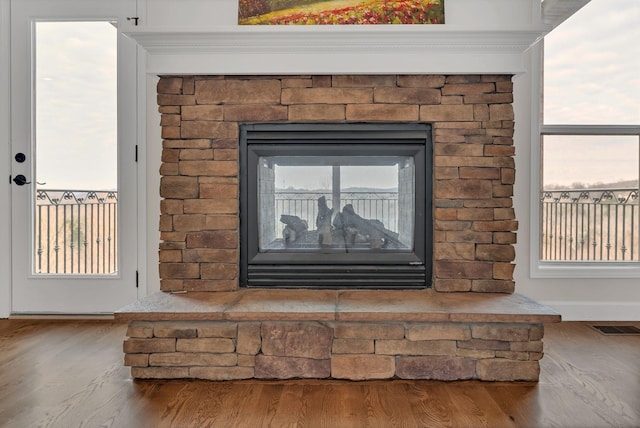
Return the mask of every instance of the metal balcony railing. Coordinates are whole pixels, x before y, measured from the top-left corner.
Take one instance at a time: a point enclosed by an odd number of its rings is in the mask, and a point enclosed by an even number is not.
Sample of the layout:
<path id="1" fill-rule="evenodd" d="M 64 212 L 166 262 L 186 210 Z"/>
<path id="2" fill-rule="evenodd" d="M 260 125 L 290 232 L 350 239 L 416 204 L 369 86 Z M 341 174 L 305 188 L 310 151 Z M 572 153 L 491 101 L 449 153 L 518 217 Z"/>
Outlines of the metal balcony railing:
<path id="1" fill-rule="evenodd" d="M 348 204 L 352 204 L 355 212 L 363 218 L 380 220 L 386 228 L 394 232 L 398 232 L 398 193 L 392 192 L 340 192 L 340 206 L 343 207 Z M 290 192 L 275 192 L 276 208 L 275 212 L 276 230 L 281 229 L 282 225 L 279 221 L 281 214 L 295 215 L 306 221 L 310 229 L 315 229 L 316 218 L 318 213 L 318 198 L 325 196 L 328 206 L 332 207 L 332 193 L 296 191 Z"/>
<path id="2" fill-rule="evenodd" d="M 118 195 L 116 191 L 58 190 L 36 190 L 34 249 L 33 271 L 37 274 L 115 274 L 118 269 Z"/>
<path id="3" fill-rule="evenodd" d="M 639 216 L 639 189 L 622 189 L 558 190 L 541 192 L 541 259 L 551 261 L 640 261 Z"/>

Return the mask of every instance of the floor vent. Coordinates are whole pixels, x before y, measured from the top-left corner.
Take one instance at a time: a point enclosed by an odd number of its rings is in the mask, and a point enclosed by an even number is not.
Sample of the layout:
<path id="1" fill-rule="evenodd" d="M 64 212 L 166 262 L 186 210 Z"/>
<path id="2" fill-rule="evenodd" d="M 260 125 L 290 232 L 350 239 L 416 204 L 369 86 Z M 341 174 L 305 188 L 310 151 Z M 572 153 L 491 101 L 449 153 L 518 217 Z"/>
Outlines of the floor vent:
<path id="1" fill-rule="evenodd" d="M 629 325 L 606 326 L 596 325 L 591 326 L 591 327 L 603 334 L 608 335 L 640 335 L 640 329 L 637 327 Z"/>

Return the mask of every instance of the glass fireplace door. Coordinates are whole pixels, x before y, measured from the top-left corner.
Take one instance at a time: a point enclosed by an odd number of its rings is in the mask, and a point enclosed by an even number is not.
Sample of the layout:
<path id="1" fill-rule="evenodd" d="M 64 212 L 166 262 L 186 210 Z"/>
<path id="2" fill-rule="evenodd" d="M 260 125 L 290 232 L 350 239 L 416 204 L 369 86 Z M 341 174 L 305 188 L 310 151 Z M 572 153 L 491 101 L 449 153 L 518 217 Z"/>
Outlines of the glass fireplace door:
<path id="1" fill-rule="evenodd" d="M 315 252 L 384 251 L 410 251 L 413 247 L 415 195 L 414 188 L 414 165 L 412 157 L 389 156 L 279 156 L 261 157 L 258 162 L 259 186 L 258 201 L 259 223 L 259 252 L 279 250 Z"/>
<path id="2" fill-rule="evenodd" d="M 429 285 L 431 268 L 432 227 L 431 222 L 431 127 L 425 124 L 247 124 L 241 126 L 240 151 L 240 282 L 242 286 L 304 287 L 423 288 Z"/>

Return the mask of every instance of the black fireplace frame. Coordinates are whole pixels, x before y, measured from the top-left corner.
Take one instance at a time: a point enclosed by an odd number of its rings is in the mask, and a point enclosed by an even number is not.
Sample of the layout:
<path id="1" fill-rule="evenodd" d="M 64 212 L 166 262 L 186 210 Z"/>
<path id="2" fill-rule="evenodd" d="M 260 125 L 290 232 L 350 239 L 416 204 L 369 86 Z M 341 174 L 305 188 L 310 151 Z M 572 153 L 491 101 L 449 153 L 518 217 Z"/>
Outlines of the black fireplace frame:
<path id="1" fill-rule="evenodd" d="M 433 237 L 432 194 L 432 125 L 420 123 L 244 123 L 239 125 L 240 187 L 240 287 L 310 288 L 359 288 L 392 289 L 427 288 L 431 286 Z M 412 156 L 415 166 L 414 247 L 405 251 L 383 252 L 305 252 L 286 250 L 260 252 L 258 240 L 258 159 L 262 156 L 331 156 L 337 153 L 341 156 L 362 156 L 362 152 L 374 156 Z"/>

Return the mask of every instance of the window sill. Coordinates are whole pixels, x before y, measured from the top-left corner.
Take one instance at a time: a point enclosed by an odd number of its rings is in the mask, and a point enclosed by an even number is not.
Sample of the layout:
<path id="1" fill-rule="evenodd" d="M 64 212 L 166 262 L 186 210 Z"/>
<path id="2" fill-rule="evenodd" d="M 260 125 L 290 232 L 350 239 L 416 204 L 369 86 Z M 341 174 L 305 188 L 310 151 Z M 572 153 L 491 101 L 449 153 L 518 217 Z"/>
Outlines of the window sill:
<path id="1" fill-rule="evenodd" d="M 640 278 L 640 262 L 635 261 L 623 262 L 582 262 L 578 261 L 570 262 L 554 262 L 538 261 L 532 265 L 530 274 L 532 278 L 618 278 L 622 279 L 627 278 Z"/>

